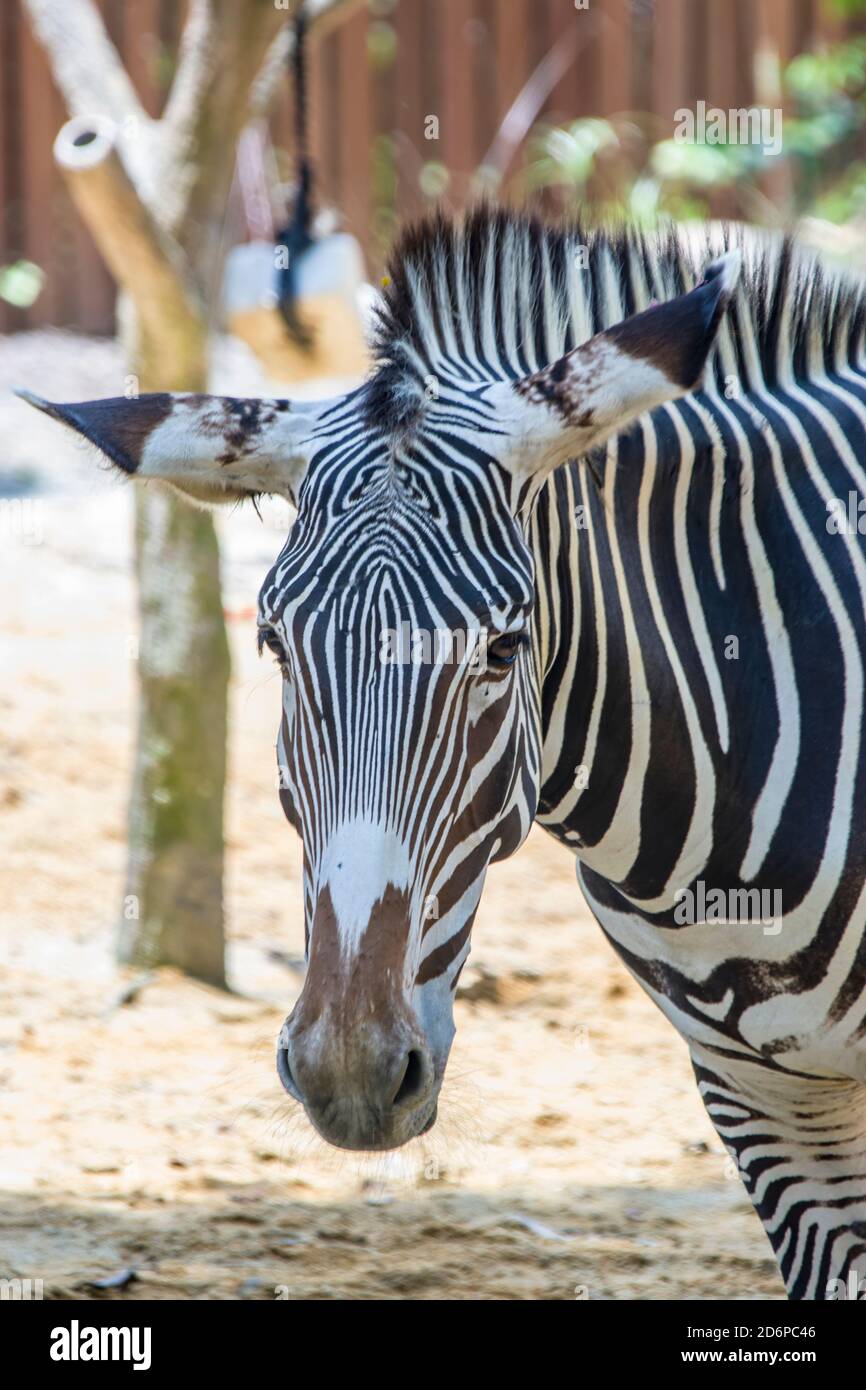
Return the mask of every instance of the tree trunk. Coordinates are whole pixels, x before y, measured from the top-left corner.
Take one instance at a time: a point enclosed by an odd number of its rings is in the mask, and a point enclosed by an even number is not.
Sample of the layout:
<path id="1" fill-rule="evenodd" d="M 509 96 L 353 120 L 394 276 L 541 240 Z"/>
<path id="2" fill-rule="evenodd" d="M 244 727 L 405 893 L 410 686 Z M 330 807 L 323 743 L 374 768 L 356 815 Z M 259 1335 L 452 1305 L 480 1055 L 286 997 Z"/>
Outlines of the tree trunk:
<path id="1" fill-rule="evenodd" d="M 130 803 L 128 876 L 119 943 L 120 961 L 140 965 L 171 964 L 211 984 L 224 985 L 222 863 L 229 654 L 221 602 L 218 545 L 211 517 L 158 488 L 137 490 L 135 535 L 140 618 L 139 707 L 137 756 Z"/>
<path id="2" fill-rule="evenodd" d="M 122 316 L 129 368 L 139 392 L 207 390 L 207 306 L 218 304 L 224 254 L 223 224 L 238 137 L 251 114 L 260 114 L 282 73 L 290 41 L 288 6 L 271 0 L 190 0 L 179 62 L 163 115 L 154 121 L 144 112 L 93 0 L 24 0 L 73 118 L 55 142 L 55 158 L 66 174 L 77 205 L 123 293 Z M 129 866 L 118 948 L 121 961 L 149 966 L 169 964 L 214 984 L 224 985 L 222 861 L 229 655 L 222 608 L 217 538 L 211 517 L 155 486 L 136 490 L 136 553 L 141 625 L 139 735 L 129 819 Z M 348 0 L 307 0 L 311 20 L 348 6 Z"/>
<path id="3" fill-rule="evenodd" d="M 188 504 L 163 487 L 135 488 L 135 553 L 140 625 L 138 739 L 130 800 L 127 879 L 118 943 L 119 961 L 145 967 L 168 964 L 211 984 L 225 986 L 223 891 L 223 817 L 230 659 L 222 606 L 218 541 L 211 515 Z M 127 358 L 139 391 L 207 389 L 207 343 L 203 326 L 195 343 L 183 321 L 172 339 L 171 322 L 164 318 L 155 341 L 129 301 L 122 302 L 120 317 Z"/>
<path id="4" fill-rule="evenodd" d="M 225 986 L 222 872 L 229 655 L 222 608 L 218 545 L 212 518 L 158 486 L 135 488 L 135 552 L 140 618 L 138 739 L 128 818 L 128 867 L 117 946 L 120 962 L 145 967 L 171 965 L 212 984 Z M 97 236 L 103 255 L 120 283 L 130 286 L 120 301 L 119 317 L 131 387 L 136 391 L 207 390 L 207 333 L 196 288 L 187 280 L 182 250 L 140 196 L 119 153 L 116 124 L 78 116 L 62 128 L 55 142 L 55 158 L 66 174 L 78 208 Z"/>

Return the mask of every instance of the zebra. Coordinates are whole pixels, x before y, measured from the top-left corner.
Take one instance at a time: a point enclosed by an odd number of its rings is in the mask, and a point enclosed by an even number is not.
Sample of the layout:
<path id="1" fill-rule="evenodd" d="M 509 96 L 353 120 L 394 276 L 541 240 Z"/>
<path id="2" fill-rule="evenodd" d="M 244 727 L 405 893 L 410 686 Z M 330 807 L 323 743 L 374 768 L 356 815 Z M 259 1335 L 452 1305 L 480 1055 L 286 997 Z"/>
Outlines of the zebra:
<path id="1" fill-rule="evenodd" d="M 26 398 L 97 445 L 127 475 L 164 482 L 204 506 L 275 492 L 296 506 L 296 520 L 259 596 L 258 637 L 282 669 L 283 704 L 277 743 L 280 801 L 303 842 L 307 980 L 277 1044 L 278 1076 L 324 1138 L 340 1148 L 394 1148 L 431 1129 L 453 1034 L 453 1003 L 488 865 L 515 852 L 536 820 L 574 855 L 581 890 L 614 951 L 687 1042 L 702 1101 L 765 1227 L 791 1299 L 822 1299 L 866 1273 L 866 764 L 863 734 L 866 579 L 861 502 L 866 494 L 866 296 L 860 282 L 823 269 L 788 239 L 734 227 L 650 233 L 549 224 L 533 213 L 482 207 L 461 218 L 436 213 L 401 234 L 379 302 L 370 377 L 347 395 L 311 403 L 162 394 L 65 405 Z M 457 655 L 424 650 L 424 633 L 474 633 Z M 754 891 L 782 903 L 772 918 L 737 908 Z M 411 640 L 385 650 L 383 635 L 406 632 Z"/>

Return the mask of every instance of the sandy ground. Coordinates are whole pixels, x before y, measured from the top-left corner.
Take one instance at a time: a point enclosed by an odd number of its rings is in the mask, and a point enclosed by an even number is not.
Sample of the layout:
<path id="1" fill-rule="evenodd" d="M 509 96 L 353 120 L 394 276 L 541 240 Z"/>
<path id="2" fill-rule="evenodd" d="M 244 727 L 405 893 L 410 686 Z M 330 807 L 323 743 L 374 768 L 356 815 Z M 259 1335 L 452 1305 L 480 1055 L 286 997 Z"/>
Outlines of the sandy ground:
<path id="1" fill-rule="evenodd" d="M 285 518 L 267 510 L 261 523 L 249 509 L 220 518 L 225 552 L 225 598 L 234 655 L 227 877 L 231 993 L 219 993 L 166 972 L 144 980 L 114 966 L 111 944 L 123 883 L 125 810 L 135 703 L 129 490 L 95 466 L 93 455 L 8 395 L 9 383 L 22 382 L 61 400 L 122 390 L 120 361 L 113 345 L 40 333 L 0 341 L 0 1275 L 42 1279 L 46 1298 L 318 1298 L 387 1299 L 764 1299 L 784 1296 L 763 1232 L 700 1105 L 683 1045 L 615 958 L 582 903 L 569 856 L 538 830 L 512 862 L 491 869 L 456 1010 L 458 1029 L 438 1124 L 429 1136 L 395 1155 L 368 1158 L 336 1153 L 319 1141 L 282 1092 L 274 1071 L 275 1039 L 301 985 L 302 928 L 299 845 L 277 806 L 273 746 L 279 707 L 278 676 L 255 652 L 253 615 L 257 587 L 279 546 Z M 240 392 L 250 367 L 234 350 L 220 366 Z"/>

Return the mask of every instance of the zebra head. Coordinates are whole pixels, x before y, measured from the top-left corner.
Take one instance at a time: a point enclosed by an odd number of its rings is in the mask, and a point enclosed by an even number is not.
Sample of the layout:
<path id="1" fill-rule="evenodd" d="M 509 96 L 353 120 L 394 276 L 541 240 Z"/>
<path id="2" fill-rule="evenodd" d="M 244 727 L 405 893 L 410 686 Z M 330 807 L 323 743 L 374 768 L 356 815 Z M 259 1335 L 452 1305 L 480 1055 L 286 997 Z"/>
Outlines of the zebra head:
<path id="1" fill-rule="evenodd" d="M 565 273 L 526 264 L 522 283 L 488 275 L 492 250 L 474 245 L 475 233 L 441 223 L 408 241 L 395 262 L 380 321 L 376 371 L 362 389 L 310 407 L 278 401 L 163 395 L 65 405 L 36 404 L 86 436 L 128 474 L 163 481 L 204 504 L 276 492 L 295 503 L 298 518 L 259 595 L 259 641 L 273 652 L 283 672 L 283 706 L 278 745 L 281 804 L 303 841 L 308 970 L 302 993 L 279 1036 L 278 1071 L 283 1084 L 330 1143 L 350 1149 L 394 1148 L 431 1128 L 454 1031 L 451 1007 L 488 865 L 516 851 L 533 822 L 540 785 L 542 688 L 554 655 L 535 585 L 530 537 L 534 499 L 556 465 L 583 456 L 643 413 L 696 387 L 737 274 L 734 253 L 709 266 L 697 288 L 581 340 L 569 311 Z M 545 293 L 544 336 L 521 329 L 522 303 Z"/>

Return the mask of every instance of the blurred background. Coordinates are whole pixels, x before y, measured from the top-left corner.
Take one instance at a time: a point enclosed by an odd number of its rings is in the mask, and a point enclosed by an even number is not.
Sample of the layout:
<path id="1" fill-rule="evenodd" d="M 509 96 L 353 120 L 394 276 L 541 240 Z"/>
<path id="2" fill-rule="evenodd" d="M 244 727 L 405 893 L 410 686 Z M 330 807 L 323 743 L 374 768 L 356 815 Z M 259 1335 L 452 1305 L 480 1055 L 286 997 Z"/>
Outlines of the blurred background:
<path id="1" fill-rule="evenodd" d="M 302 72 L 292 38 L 298 5 L 246 0 L 0 0 L 0 1277 L 42 1278 L 46 1298 L 283 1298 L 779 1298 L 783 1292 L 762 1231 L 699 1102 L 684 1047 L 607 947 L 579 897 L 569 856 L 539 832 L 489 876 L 456 1006 L 458 1032 L 437 1128 L 399 1154 L 366 1158 L 325 1149 L 282 1093 L 273 1068 L 276 1035 L 304 980 L 301 851 L 277 804 L 274 744 L 280 709 L 280 675 L 255 653 L 256 592 L 286 537 L 289 509 L 273 502 L 210 516 L 114 479 L 93 451 L 11 396 L 16 383 L 61 400 L 191 388 L 241 395 L 328 395 L 367 370 L 362 330 L 399 226 L 439 204 L 458 210 L 482 195 L 561 214 L 639 222 L 730 217 L 788 229 L 848 266 L 863 266 L 866 200 L 866 0 L 310 0 Z M 678 111 L 757 105 L 784 114 L 782 147 L 675 140 Z"/>
<path id="2" fill-rule="evenodd" d="M 648 220 L 660 213 L 675 216 L 734 216 L 776 225 L 810 212 L 839 225 L 861 214 L 866 196 L 863 136 L 866 77 L 866 5 L 856 0 L 634 0 L 592 0 L 584 10 L 565 0 L 371 0 L 338 12 L 311 35 L 309 67 L 310 138 L 320 195 L 361 243 L 376 274 L 398 223 L 441 199 L 459 208 L 481 189 L 515 200 L 542 189 L 553 208 L 592 207 Z M 0 331 L 52 324 L 105 334 L 113 330 L 113 283 L 76 215 L 50 151 L 65 112 L 47 63 L 18 0 L 3 0 L 0 9 L 0 141 L 2 182 Z M 187 6 L 177 0 L 100 0 L 107 28 L 150 115 L 159 114 L 172 80 Z M 749 146 L 690 146 L 673 142 L 674 111 L 700 101 L 725 109 L 755 104 L 785 109 L 785 150 L 776 160 Z M 269 129 L 269 171 L 275 202 L 288 191 L 292 175 L 291 94 L 279 91 Z M 250 236 L 236 179 L 225 231 L 231 242 Z M 438 117 L 438 137 L 425 128 L 429 115 Z"/>

